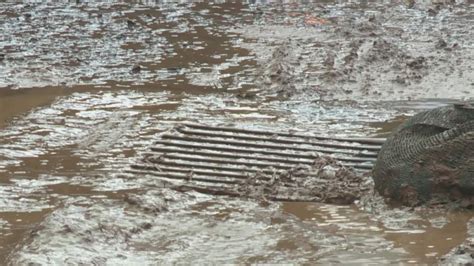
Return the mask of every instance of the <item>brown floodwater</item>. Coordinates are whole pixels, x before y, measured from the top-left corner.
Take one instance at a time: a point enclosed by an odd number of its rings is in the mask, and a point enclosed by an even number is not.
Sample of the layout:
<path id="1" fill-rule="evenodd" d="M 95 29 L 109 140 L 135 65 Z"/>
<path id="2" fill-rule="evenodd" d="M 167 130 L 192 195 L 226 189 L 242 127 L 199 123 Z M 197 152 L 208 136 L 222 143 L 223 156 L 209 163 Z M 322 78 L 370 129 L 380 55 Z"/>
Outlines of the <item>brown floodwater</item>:
<path id="1" fill-rule="evenodd" d="M 42 88 L 42 90 L 38 90 L 34 89 L 17 91 L 19 90 L 7 90 L 5 89 L 1 91 L 0 100 L 0 125 L 3 129 L 9 121 L 15 117 L 25 113 L 36 107 L 49 104 L 57 97 L 61 95 L 66 95 L 67 93 L 64 88 Z"/>
<path id="2" fill-rule="evenodd" d="M 146 152 L 159 134 L 182 122 L 192 122 L 276 131 L 300 131 L 332 136 L 385 136 L 408 117 L 419 111 L 474 97 L 472 26 L 474 10 L 471 2 L 447 4 L 441 1 L 417 1 L 413 6 L 372 1 L 306 1 L 302 3 L 291 1 L 204 2 L 168 3 L 149 1 L 113 1 L 106 3 L 78 1 L 74 4 L 44 3 L 0 3 L 0 225 L 0 261 L 4 264 L 83 264 L 249 263 L 357 263 L 364 264 L 397 263 L 432 264 L 467 238 L 466 224 L 474 215 L 469 211 L 438 211 L 387 207 L 378 198 L 346 206 L 301 202 L 260 202 L 256 200 L 174 191 L 152 176 L 129 174 L 130 166 Z"/>

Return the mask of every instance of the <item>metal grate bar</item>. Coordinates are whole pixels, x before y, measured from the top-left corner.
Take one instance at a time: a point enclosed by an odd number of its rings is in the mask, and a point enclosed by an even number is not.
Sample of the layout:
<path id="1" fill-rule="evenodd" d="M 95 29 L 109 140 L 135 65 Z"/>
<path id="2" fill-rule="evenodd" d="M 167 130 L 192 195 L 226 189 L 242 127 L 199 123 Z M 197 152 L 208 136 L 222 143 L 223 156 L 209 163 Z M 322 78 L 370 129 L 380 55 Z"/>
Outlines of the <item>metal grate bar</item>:
<path id="1" fill-rule="evenodd" d="M 276 162 L 297 164 L 300 163 L 312 163 L 316 157 L 316 156 L 305 158 L 297 159 L 289 158 L 289 153 L 282 155 L 270 157 L 268 156 L 254 155 L 256 154 L 249 155 L 242 152 L 218 152 L 203 150 L 185 149 L 169 147 L 152 147 L 155 152 L 151 152 L 145 153 L 150 155 L 154 154 L 156 155 L 164 153 L 180 153 L 197 155 L 202 156 L 217 157 L 221 157 L 239 159 L 243 158 L 246 159 L 252 159 L 269 161 Z M 355 162 L 373 162 L 377 159 L 373 158 L 344 157 L 342 156 L 331 156 L 335 159 L 340 161 Z"/>
<path id="2" fill-rule="evenodd" d="M 376 156 L 378 152 L 360 151 L 355 151 L 348 149 L 335 149 L 313 148 L 295 145 L 284 145 L 257 143 L 252 142 L 240 141 L 228 139 L 220 139 L 209 137 L 206 138 L 202 137 L 190 137 L 183 135 L 162 134 L 162 139 L 167 139 L 181 141 L 185 141 L 197 143 L 220 144 L 231 145 L 241 147 L 249 147 L 266 149 L 279 150 L 291 150 L 298 151 L 315 152 L 319 152 L 337 154 L 337 153 L 344 154 L 357 155 L 364 156 Z"/>
<path id="3" fill-rule="evenodd" d="M 273 135 L 272 137 L 258 136 L 253 136 L 231 133 L 219 133 L 206 131 L 202 130 L 198 130 L 190 129 L 186 127 L 181 127 L 176 130 L 179 132 L 191 136 L 202 136 L 218 138 L 229 138 L 237 140 L 256 141 L 269 142 L 274 143 L 291 144 L 302 145 L 302 144 L 314 146 L 334 148 L 375 151 L 379 151 L 381 147 L 380 145 L 363 145 L 359 143 L 351 142 L 343 142 L 337 143 L 326 141 L 315 141 L 303 140 L 295 138 L 282 137 Z"/>
<path id="4" fill-rule="evenodd" d="M 322 140 L 339 141 L 356 142 L 362 144 L 370 144 L 381 145 L 385 142 L 386 138 L 345 138 L 331 137 L 316 135 L 308 135 L 296 133 L 290 133 L 272 132 L 260 130 L 250 129 L 242 129 L 230 127 L 218 126 L 214 126 L 204 125 L 193 123 L 188 122 L 183 124 L 183 126 L 200 129 L 213 131 L 236 132 L 258 135 L 262 135 L 273 136 L 275 135 L 285 137 L 310 138 Z"/>

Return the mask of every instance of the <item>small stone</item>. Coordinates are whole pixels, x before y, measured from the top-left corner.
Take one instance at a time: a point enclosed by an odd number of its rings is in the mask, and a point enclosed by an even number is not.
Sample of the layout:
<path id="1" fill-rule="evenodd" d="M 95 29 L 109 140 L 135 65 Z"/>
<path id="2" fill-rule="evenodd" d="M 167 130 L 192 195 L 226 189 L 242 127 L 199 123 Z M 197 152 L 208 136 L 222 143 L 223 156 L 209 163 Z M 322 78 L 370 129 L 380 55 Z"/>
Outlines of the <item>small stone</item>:
<path id="1" fill-rule="evenodd" d="M 455 254 L 461 255 L 466 253 L 464 249 L 461 247 L 457 250 L 456 250 Z"/>
<path id="2" fill-rule="evenodd" d="M 407 0 L 406 3 L 407 7 L 411 9 L 412 8 L 415 6 L 415 1 L 413 0 Z"/>
<path id="3" fill-rule="evenodd" d="M 427 12 L 428 12 L 429 16 L 436 16 L 438 13 L 440 11 L 432 8 L 429 8 Z"/>
<path id="4" fill-rule="evenodd" d="M 129 19 L 127 19 L 127 27 L 130 29 L 134 28 L 136 25 L 137 24 L 133 21 Z"/>
<path id="5" fill-rule="evenodd" d="M 441 39 L 439 39 L 435 46 L 435 48 L 440 49 L 446 48 L 447 46 L 447 44 L 445 40 Z"/>
<path id="6" fill-rule="evenodd" d="M 147 223 L 142 224 L 141 227 L 143 229 L 148 230 L 152 228 L 152 224 L 147 222 Z"/>
<path id="7" fill-rule="evenodd" d="M 131 69 L 131 73 L 136 74 L 140 73 L 141 71 L 141 67 L 140 65 L 136 65 Z"/>

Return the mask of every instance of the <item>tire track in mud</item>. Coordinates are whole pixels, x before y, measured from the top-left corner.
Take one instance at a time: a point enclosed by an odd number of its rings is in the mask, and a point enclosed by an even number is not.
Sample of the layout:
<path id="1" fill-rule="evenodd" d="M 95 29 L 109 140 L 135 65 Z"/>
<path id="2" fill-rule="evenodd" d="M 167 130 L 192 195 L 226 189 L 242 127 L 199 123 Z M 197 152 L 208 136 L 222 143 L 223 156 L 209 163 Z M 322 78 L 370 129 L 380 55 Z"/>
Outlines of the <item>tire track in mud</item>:
<path id="1" fill-rule="evenodd" d="M 12 123 L 10 127 L 1 132 L 1 146 L 5 148 L 0 153 L 11 160 L 1 161 L 1 178 L 11 184 L 4 184 L 4 200 L 1 208 L 3 212 L 15 212 L 20 217 L 25 216 L 20 213 L 39 213 L 49 212 L 60 206 L 65 197 L 84 194 L 99 195 L 106 193 L 93 191 L 94 184 L 106 183 L 109 190 L 127 186 L 119 182 L 111 182 L 109 175 L 118 175 L 122 167 L 130 162 L 127 158 L 134 155 L 141 143 L 129 141 L 142 133 L 142 140 L 146 140 L 147 133 L 151 136 L 156 133 L 155 128 L 149 126 L 146 115 L 139 122 L 137 116 L 144 111 L 132 110 L 135 106 L 158 109 L 161 104 L 166 103 L 164 110 L 169 110 L 171 101 L 167 101 L 167 93 L 150 93 L 148 100 L 143 98 L 143 93 L 123 92 L 77 93 L 70 97 L 59 99 L 49 107 L 41 108 Z M 38 222 L 41 215 L 31 219 L 26 215 L 25 219 L 30 225 L 22 229 L 15 226 L 21 221 L 11 220 L 5 231 L 15 230 L 24 231 Z M 112 131 L 114 139 L 109 138 Z"/>

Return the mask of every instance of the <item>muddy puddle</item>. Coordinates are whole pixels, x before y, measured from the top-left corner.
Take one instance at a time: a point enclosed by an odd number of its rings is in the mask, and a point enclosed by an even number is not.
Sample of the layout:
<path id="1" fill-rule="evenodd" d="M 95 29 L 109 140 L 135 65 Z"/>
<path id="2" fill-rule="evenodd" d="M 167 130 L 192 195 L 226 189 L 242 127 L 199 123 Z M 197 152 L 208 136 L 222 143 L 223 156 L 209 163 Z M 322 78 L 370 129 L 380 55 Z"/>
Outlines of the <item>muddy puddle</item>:
<path id="1" fill-rule="evenodd" d="M 468 1 L 420 1 L 397 3 L 362 1 L 328 1 L 300 3 L 279 1 L 157 3 L 150 1 L 96 3 L 77 3 L 66 5 L 51 3 L 0 3 L 0 240 L 0 260 L 5 264 L 96 264 L 100 265 L 186 263 L 375 263 L 434 263 L 469 237 L 468 222 L 473 216 L 472 211 L 438 211 L 422 209 L 387 208 L 378 198 L 369 197 L 347 206 L 313 203 L 263 202 L 256 200 L 213 196 L 191 191 L 183 193 L 167 188 L 166 184 L 152 176 L 131 174 L 127 171 L 155 141 L 157 135 L 184 121 L 261 130 L 307 132 L 330 136 L 385 136 L 405 119 L 418 111 L 474 98 L 474 46 L 473 33 L 474 4 Z"/>

